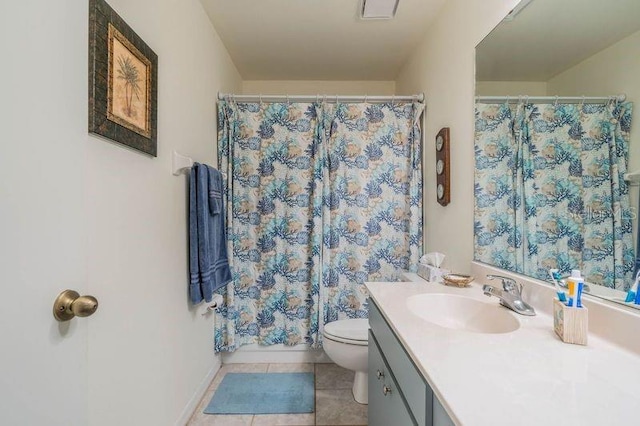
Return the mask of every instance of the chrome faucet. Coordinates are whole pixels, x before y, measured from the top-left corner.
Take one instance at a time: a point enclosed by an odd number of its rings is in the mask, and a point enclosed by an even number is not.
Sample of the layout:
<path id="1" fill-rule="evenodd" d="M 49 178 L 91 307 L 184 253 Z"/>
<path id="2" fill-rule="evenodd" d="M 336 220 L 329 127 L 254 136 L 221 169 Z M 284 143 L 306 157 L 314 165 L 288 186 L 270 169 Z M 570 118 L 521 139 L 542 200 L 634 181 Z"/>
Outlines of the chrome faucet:
<path id="1" fill-rule="evenodd" d="M 535 311 L 532 307 L 522 300 L 522 284 L 517 285 L 516 281 L 510 278 L 498 275 L 487 275 L 488 280 L 500 279 L 502 282 L 502 290 L 490 285 L 483 285 L 483 291 L 485 295 L 498 297 L 500 300 L 500 304 L 520 314 L 530 316 L 536 315 Z"/>

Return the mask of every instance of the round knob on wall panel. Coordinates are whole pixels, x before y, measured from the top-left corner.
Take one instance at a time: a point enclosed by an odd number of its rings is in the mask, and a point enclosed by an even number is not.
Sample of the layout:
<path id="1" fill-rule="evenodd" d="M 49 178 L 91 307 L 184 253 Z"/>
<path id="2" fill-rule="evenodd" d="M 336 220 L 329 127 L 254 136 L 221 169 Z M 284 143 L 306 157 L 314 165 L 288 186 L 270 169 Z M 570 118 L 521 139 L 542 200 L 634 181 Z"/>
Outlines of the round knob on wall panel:
<path id="1" fill-rule="evenodd" d="M 438 199 L 442 199 L 444 196 L 444 187 L 442 184 L 438 184 L 437 189 L 437 197 Z"/>
<path id="2" fill-rule="evenodd" d="M 71 290 L 65 290 L 59 294 L 54 302 L 53 311 L 53 315 L 56 320 L 62 322 L 70 320 L 76 316 L 81 317 L 86 317 L 91 315 L 98 309 L 98 302 L 96 298 L 92 296 L 80 296 L 78 292 Z"/>
<path id="3" fill-rule="evenodd" d="M 436 149 L 437 151 L 441 151 L 442 147 L 443 147 L 444 139 L 442 136 L 443 135 L 437 135 L 436 140 Z"/>
<path id="4" fill-rule="evenodd" d="M 440 158 L 437 162 L 436 167 L 436 171 L 438 175 L 442 174 L 444 170 L 444 161 L 441 159 Z"/>
<path id="5" fill-rule="evenodd" d="M 81 296 L 72 303 L 71 308 L 72 312 L 78 317 L 86 317 L 91 315 L 97 310 L 98 306 L 98 302 L 96 298 L 92 296 Z"/>

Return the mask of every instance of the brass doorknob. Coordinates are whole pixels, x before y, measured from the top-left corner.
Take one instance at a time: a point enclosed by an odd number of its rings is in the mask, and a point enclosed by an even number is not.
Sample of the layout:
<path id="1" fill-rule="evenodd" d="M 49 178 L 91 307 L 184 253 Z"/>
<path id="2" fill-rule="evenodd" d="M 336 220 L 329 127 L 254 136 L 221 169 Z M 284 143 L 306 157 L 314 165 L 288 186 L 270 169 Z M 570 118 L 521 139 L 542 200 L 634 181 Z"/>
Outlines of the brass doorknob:
<path id="1" fill-rule="evenodd" d="M 91 315 L 98 309 L 98 302 L 96 298 L 92 296 L 80 296 L 78 292 L 71 290 L 65 290 L 59 294 L 54 303 L 53 310 L 53 314 L 56 320 L 62 322 L 70 320 L 76 316 L 81 317 L 86 317 Z"/>

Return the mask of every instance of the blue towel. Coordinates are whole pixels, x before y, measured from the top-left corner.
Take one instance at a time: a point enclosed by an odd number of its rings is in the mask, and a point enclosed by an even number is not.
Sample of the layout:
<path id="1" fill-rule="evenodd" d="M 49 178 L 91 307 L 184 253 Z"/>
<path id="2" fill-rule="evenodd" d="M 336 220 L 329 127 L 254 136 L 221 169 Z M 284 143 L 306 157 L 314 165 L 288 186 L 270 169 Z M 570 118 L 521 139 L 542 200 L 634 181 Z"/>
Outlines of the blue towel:
<path id="1" fill-rule="evenodd" d="M 190 175 L 189 202 L 189 235 L 190 265 L 190 296 L 193 304 L 199 303 L 203 300 L 210 302 L 214 291 L 224 286 L 232 279 L 227 256 L 227 243 L 225 225 L 222 176 L 220 172 L 210 166 L 194 163 Z"/>

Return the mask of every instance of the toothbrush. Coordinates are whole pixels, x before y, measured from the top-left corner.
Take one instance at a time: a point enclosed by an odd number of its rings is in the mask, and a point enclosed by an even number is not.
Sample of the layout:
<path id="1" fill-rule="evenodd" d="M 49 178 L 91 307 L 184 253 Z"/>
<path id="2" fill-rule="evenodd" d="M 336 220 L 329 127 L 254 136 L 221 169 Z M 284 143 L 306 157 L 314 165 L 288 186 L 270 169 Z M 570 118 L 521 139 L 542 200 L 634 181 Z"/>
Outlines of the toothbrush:
<path id="1" fill-rule="evenodd" d="M 559 285 L 559 281 L 561 278 L 560 274 L 558 269 L 551 269 L 550 268 L 549 273 L 555 286 L 558 298 L 560 302 L 566 302 L 566 295 L 564 291 L 562 291 Z"/>
<path id="2" fill-rule="evenodd" d="M 628 291 L 626 296 L 625 303 L 636 303 L 635 301 L 637 297 L 638 290 L 638 286 L 640 279 L 640 271 L 638 271 L 635 281 L 631 288 Z"/>

